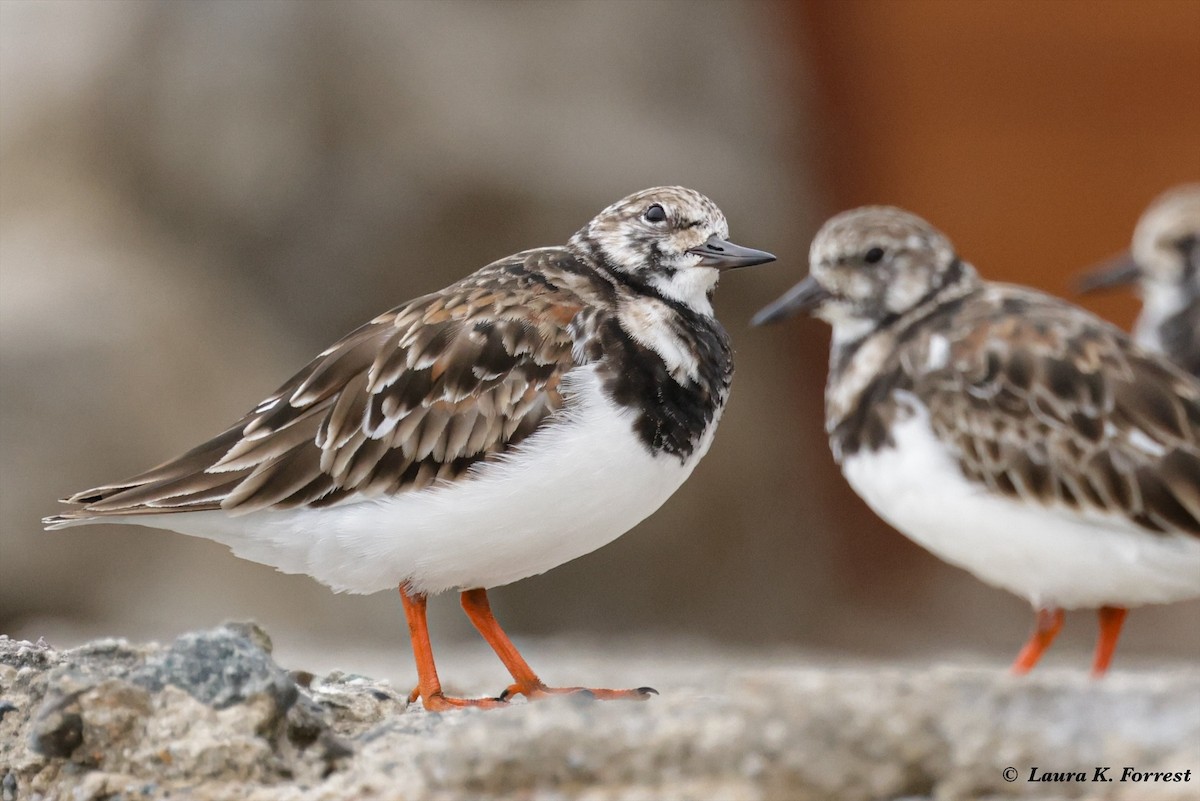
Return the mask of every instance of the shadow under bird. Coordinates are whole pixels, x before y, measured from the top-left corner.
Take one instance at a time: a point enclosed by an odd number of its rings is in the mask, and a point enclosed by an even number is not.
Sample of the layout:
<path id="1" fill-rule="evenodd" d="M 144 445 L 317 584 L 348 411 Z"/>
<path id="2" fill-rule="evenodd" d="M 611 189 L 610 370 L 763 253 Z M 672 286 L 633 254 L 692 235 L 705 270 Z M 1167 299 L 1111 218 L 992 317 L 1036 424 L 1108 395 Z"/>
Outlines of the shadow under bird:
<path id="1" fill-rule="evenodd" d="M 608 544 L 659 508 L 685 480 L 708 450 L 727 399 L 733 371 L 731 345 L 709 302 L 722 270 L 774 261 L 772 254 L 731 244 L 725 217 L 712 201 L 689 188 L 659 187 L 633 194 L 601 212 L 563 246 L 524 251 L 486 266 L 445 289 L 417 298 L 377 317 L 333 345 L 226 431 L 172 461 L 122 482 L 83 491 L 66 500 L 80 508 L 44 520 L 48 528 L 100 522 L 141 524 L 220 541 L 240 557 L 315 578 L 338 592 L 367 593 L 398 587 L 410 630 L 419 681 L 409 700 L 421 699 L 426 709 L 502 706 L 514 693 L 537 699 L 550 693 L 579 692 L 602 698 L 646 698 L 651 691 L 546 687 L 491 616 L 486 589 L 538 574 Z M 427 595 L 457 588 L 465 612 L 511 674 L 514 682 L 497 698 L 463 699 L 443 694 L 425 625 Z"/>
<path id="2" fill-rule="evenodd" d="M 825 224 L 811 244 L 809 276 L 754 317 L 757 325 L 806 311 L 832 324 L 830 368 L 826 392 L 826 427 L 834 454 L 851 486 L 881 518 L 941 558 L 1030 601 L 1036 613 L 1036 629 L 1012 667 L 1019 673 L 1030 671 L 1061 628 L 1064 609 L 1098 608 L 1101 627 L 1092 672 L 1101 675 L 1109 666 L 1128 607 L 1200 597 L 1200 383 L 1161 355 L 1144 350 L 1119 329 L 1064 301 L 1030 289 L 985 281 L 955 251 L 946 237 L 919 217 L 892 207 L 865 207 L 837 215 Z"/>
<path id="3" fill-rule="evenodd" d="M 1157 198 L 1144 213 L 1136 226 L 1130 252 L 1098 267 L 1079 282 L 1080 292 L 1087 293 L 1122 285 L 1135 284 L 1143 302 L 1143 308 L 1134 329 L 1134 337 L 1143 347 L 1166 355 L 1194 376 L 1200 379 L 1200 183 L 1175 187 Z"/>

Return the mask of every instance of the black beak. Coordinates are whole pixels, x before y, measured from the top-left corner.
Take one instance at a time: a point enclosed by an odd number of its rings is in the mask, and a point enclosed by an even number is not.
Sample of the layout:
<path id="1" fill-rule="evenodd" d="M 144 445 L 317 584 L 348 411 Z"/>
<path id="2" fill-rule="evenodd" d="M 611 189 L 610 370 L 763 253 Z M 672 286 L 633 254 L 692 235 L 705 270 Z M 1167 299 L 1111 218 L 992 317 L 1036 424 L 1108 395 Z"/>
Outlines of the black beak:
<path id="1" fill-rule="evenodd" d="M 779 298 L 756 313 L 751 322 L 755 326 L 773 323 L 802 312 L 810 312 L 816 309 L 831 297 L 830 293 L 824 288 L 810 275 L 794 286 Z"/>
<path id="2" fill-rule="evenodd" d="M 1098 265 L 1076 282 L 1076 289 L 1079 294 L 1086 294 L 1105 289 L 1127 285 L 1138 281 L 1142 274 L 1142 270 L 1132 257 L 1130 253 L 1126 251 Z"/>
<path id="3" fill-rule="evenodd" d="M 686 252 L 701 256 L 700 266 L 728 269 L 762 264 L 775 261 L 776 257 L 770 253 L 737 245 L 713 235 L 701 246 L 690 249 Z"/>

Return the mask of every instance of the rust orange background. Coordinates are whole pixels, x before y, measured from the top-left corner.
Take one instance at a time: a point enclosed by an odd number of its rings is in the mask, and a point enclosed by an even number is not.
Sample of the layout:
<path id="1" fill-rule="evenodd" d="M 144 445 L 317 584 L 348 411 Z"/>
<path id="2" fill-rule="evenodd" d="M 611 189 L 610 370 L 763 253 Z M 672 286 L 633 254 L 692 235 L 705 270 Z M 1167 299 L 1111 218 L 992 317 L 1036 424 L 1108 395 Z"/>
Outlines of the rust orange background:
<path id="1" fill-rule="evenodd" d="M 1127 246 L 1136 219 L 1151 199 L 1165 188 L 1200 176 L 1200 3 L 1193 0 L 1050 1 L 1014 0 L 806 0 L 795 15 L 795 36 L 803 40 L 817 81 L 821 114 L 818 134 L 826 196 L 838 208 L 883 201 L 912 208 L 948 233 L 963 255 L 989 277 L 1026 283 L 1066 295 L 1076 271 Z M 1127 327 L 1137 310 L 1132 297 L 1120 294 L 1088 301 L 1088 306 Z"/>

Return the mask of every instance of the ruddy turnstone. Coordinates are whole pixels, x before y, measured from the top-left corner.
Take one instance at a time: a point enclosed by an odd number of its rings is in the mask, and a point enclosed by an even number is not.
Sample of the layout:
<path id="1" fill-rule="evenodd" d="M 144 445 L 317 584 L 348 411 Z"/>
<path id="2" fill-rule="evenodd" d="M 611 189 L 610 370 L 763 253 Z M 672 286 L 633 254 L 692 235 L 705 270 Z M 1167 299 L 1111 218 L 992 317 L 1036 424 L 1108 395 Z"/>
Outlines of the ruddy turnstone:
<path id="1" fill-rule="evenodd" d="M 934 554 L 1030 601 L 1038 614 L 1035 632 L 1012 666 L 1020 674 L 1031 669 L 1060 629 L 1064 609 L 1099 608 L 1101 629 L 1092 669 L 1097 676 L 1108 669 L 1127 607 L 1200 597 L 1200 383 L 1161 356 L 1143 350 L 1118 329 L 1059 299 L 1022 287 L 985 282 L 956 253 L 945 236 L 918 217 L 894 207 L 866 207 L 842 213 L 826 223 L 811 245 L 809 276 L 754 318 L 758 325 L 806 310 L 832 324 L 831 366 L 826 391 L 826 425 L 833 452 L 850 484 L 879 516 Z"/>
<path id="2" fill-rule="evenodd" d="M 426 709 L 499 706 L 515 693 L 534 698 L 557 692 L 586 692 L 600 698 L 643 698 L 653 691 L 546 687 L 491 616 L 486 589 L 538 574 L 609 543 L 659 508 L 687 478 L 710 446 L 728 395 L 733 368 L 731 346 L 709 303 L 721 270 L 773 261 L 772 254 L 729 243 L 727 219 L 712 201 L 689 188 L 663 187 L 638 192 L 606 208 L 563 246 L 528 250 L 494 262 L 448 287 L 391 309 L 337 342 L 227 430 L 180 457 L 128 480 L 79 492 L 65 501 L 81 507 L 43 521 L 48 528 L 100 522 L 141 524 L 220 541 L 237 555 L 291 573 L 306 573 L 336 590 L 363 594 L 398 587 L 412 638 L 419 681 L 410 699 L 421 698 Z M 461 699 L 442 693 L 426 628 L 426 596 L 458 588 L 465 612 L 514 679 L 498 699 Z"/>
<path id="3" fill-rule="evenodd" d="M 1134 336 L 1142 346 L 1165 354 L 1193 375 L 1200 378 L 1200 184 L 1190 184 L 1168 191 L 1155 200 L 1142 216 L 1135 229 L 1131 250 L 1126 256 L 1115 259 L 1081 281 L 1081 290 L 1085 292 L 1137 282 L 1144 307 L 1135 327 Z"/>

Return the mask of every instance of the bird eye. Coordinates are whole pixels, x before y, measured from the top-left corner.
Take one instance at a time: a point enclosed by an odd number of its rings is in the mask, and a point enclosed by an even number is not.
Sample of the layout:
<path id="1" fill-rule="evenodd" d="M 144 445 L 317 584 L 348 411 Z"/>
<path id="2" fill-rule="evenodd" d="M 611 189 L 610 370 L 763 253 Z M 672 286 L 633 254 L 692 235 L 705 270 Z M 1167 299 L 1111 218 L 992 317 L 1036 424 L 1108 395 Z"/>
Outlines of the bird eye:
<path id="1" fill-rule="evenodd" d="M 643 214 L 643 219 L 648 222 L 653 223 L 658 223 L 663 222 L 668 218 L 664 208 L 659 204 L 653 204 L 647 208 Z"/>
<path id="2" fill-rule="evenodd" d="M 883 259 L 885 252 L 883 248 L 879 247 L 871 247 L 864 255 L 863 259 L 865 263 L 872 264 L 878 263 Z"/>

